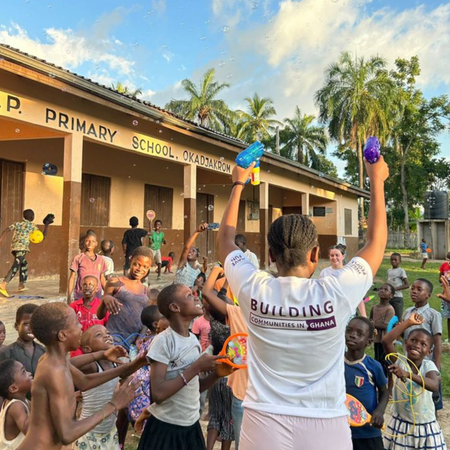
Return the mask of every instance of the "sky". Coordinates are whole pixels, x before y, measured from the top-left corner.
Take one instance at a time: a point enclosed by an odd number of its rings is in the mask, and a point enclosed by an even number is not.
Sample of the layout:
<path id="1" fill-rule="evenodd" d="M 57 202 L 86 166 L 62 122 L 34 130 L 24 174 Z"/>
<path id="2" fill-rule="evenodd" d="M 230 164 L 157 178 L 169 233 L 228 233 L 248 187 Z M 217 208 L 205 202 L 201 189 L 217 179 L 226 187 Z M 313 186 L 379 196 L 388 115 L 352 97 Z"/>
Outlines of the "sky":
<path id="1" fill-rule="evenodd" d="M 273 100 L 279 120 L 292 116 L 297 105 L 306 114 L 317 114 L 313 94 L 324 84 L 324 70 L 346 50 L 359 57 L 383 56 L 391 69 L 397 57 L 409 58 L 415 55 L 419 56 L 422 72 L 417 82 L 427 97 L 448 93 L 450 84 L 450 2 L 434 0 L 208 0 L 149 0 L 145 1 L 113 0 L 79 1 L 57 0 L 1 0 L 0 42 L 14 47 L 108 86 L 120 80 L 131 89 L 142 88 L 142 98 L 162 107 L 173 98 L 185 98 L 180 82 L 187 77 L 198 83 L 207 68 L 215 68 L 218 81 L 229 83 L 230 87 L 222 92 L 222 98 L 234 109 L 246 109 L 245 98 L 257 93 Z M 442 156 L 450 158 L 450 136 L 448 132 L 441 136 Z M 331 157 L 342 175 L 343 163 Z"/>

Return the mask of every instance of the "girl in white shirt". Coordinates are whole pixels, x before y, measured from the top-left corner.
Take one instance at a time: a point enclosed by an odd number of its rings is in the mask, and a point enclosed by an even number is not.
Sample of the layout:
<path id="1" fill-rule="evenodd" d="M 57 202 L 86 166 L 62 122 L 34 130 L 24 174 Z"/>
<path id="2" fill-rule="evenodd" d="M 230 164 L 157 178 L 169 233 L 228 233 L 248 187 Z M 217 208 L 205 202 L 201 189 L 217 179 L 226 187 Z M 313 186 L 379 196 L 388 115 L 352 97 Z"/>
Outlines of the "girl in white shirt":
<path id="1" fill-rule="evenodd" d="M 276 264 L 278 277 L 256 270 L 234 243 L 241 194 L 253 166 L 246 169 L 235 167 L 232 174 L 233 185 L 229 202 L 224 214 L 217 238 L 220 260 L 225 263 L 225 272 L 231 288 L 237 297 L 248 328 L 248 363 L 249 382 L 244 403 L 245 410 L 241 434 L 240 449 L 327 450 L 331 448 L 351 450 L 352 444 L 345 405 L 344 357 L 345 345 L 345 328 L 348 320 L 360 300 L 371 286 L 373 278 L 382 261 L 387 239 L 386 211 L 384 197 L 384 181 L 388 175 L 388 169 L 382 157 L 377 163 L 365 166 L 371 185 L 371 196 L 366 245 L 349 264 L 332 276 L 311 280 L 319 259 L 318 237 L 316 227 L 309 218 L 296 214 L 281 216 L 270 227 L 268 238 L 270 260 Z"/>

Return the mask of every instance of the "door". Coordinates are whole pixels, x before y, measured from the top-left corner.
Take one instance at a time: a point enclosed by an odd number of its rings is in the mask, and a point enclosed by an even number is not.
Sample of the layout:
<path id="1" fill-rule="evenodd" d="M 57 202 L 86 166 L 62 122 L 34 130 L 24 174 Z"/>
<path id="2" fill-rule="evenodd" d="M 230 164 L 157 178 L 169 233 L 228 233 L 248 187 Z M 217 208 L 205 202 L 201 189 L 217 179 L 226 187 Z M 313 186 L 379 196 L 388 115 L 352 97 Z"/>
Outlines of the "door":
<path id="1" fill-rule="evenodd" d="M 197 193 L 196 204 L 197 224 L 200 224 L 204 222 L 208 223 L 212 223 L 214 219 L 214 196 L 207 194 Z M 208 258 L 209 262 L 213 261 L 215 257 L 214 246 L 214 231 L 205 231 L 198 236 L 194 244 L 200 251 L 200 257 L 199 262 L 202 263 L 202 259 L 204 256 Z"/>
<path id="2" fill-rule="evenodd" d="M 22 221 L 24 194 L 24 164 L 4 160 L 0 160 L 0 226 L 1 232 L 12 223 Z M 12 233 L 8 233 L 5 237 L 1 244 L 0 251 L 0 277 L 5 276 L 12 263 L 12 256 L 10 252 L 10 246 L 12 237 Z"/>

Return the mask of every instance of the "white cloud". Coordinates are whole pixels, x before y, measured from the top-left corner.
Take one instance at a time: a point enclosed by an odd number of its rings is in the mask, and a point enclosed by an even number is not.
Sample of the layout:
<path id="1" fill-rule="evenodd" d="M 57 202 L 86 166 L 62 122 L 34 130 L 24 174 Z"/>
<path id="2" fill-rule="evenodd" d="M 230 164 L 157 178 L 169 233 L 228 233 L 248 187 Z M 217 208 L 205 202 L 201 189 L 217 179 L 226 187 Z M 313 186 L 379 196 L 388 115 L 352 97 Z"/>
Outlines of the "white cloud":
<path id="1" fill-rule="evenodd" d="M 175 56 L 174 53 L 171 52 L 167 50 L 166 50 L 162 52 L 162 56 L 166 61 L 170 63 L 173 57 Z"/>
<path id="2" fill-rule="evenodd" d="M 150 89 L 145 89 L 147 90 L 143 90 L 142 94 L 138 97 L 144 100 L 151 100 L 152 98 L 156 93 L 156 92 Z"/>

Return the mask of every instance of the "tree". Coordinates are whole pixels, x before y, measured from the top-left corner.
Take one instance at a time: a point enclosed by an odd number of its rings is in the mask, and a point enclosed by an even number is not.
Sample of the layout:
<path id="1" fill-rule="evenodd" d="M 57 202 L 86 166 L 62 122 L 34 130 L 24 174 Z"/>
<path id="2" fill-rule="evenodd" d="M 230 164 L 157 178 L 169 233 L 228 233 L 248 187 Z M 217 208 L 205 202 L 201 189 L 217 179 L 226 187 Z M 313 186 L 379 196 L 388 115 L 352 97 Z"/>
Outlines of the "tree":
<path id="1" fill-rule="evenodd" d="M 402 196 L 401 200 L 403 212 L 405 235 L 405 244 L 410 234 L 409 213 L 411 206 L 410 198 L 413 192 L 417 190 L 417 181 L 421 180 L 422 189 L 420 202 L 426 189 L 440 178 L 448 176 L 448 163 L 433 159 L 439 152 L 438 136 L 446 127 L 450 118 L 450 103 L 446 94 L 428 100 L 424 98 L 422 91 L 416 88 L 416 77 L 420 75 L 420 64 L 416 56 L 409 60 L 401 59 L 396 59 L 396 70 L 392 71 L 390 75 L 396 85 L 393 107 L 392 126 L 392 146 L 396 159 L 399 163 L 400 185 Z M 418 171 L 419 167 L 423 168 L 420 175 Z"/>
<path id="2" fill-rule="evenodd" d="M 128 90 L 130 89 L 121 82 L 119 80 L 115 85 L 111 83 L 111 88 L 122 94 L 133 97 L 137 97 L 142 94 L 142 92 L 141 88 L 138 88 L 134 90 Z"/>
<path id="3" fill-rule="evenodd" d="M 270 137 L 270 131 L 273 131 L 276 126 L 282 124 L 278 121 L 271 118 L 276 115 L 276 111 L 270 98 L 260 98 L 258 94 L 255 93 L 252 98 L 248 97 L 244 99 L 248 103 L 247 112 L 243 111 L 237 111 L 237 113 L 242 120 L 246 139 L 247 141 L 252 142 L 258 140 L 263 140 Z"/>
<path id="4" fill-rule="evenodd" d="M 367 61 L 363 58 L 353 59 L 350 52 L 343 52 L 336 63 L 331 64 L 325 72 L 326 80 L 324 86 L 315 93 L 315 101 L 320 111 L 319 119 L 323 123 L 327 123 L 330 137 L 340 144 L 344 143 L 346 148 L 351 148 L 356 154 L 358 163 L 357 170 L 360 189 L 364 187 L 363 145 L 369 135 L 376 135 L 384 140 L 388 133 L 388 115 L 393 84 L 386 69 L 386 62 L 382 57 L 372 56 Z M 364 219 L 364 203 L 360 201 L 360 216 Z"/>
<path id="5" fill-rule="evenodd" d="M 200 125 L 218 131 L 223 131 L 225 122 L 230 119 L 232 113 L 225 102 L 217 97 L 225 89 L 230 85 L 226 83 L 218 83 L 215 79 L 215 69 L 211 68 L 205 73 L 198 87 L 189 79 L 184 79 L 181 83 L 185 91 L 188 95 L 188 100 L 177 100 L 173 99 L 164 107 L 168 110 L 186 119 L 194 121 Z"/>
<path id="6" fill-rule="evenodd" d="M 299 163 L 306 165 L 316 170 L 320 170 L 320 162 L 318 154 L 325 155 L 328 142 L 328 138 L 324 126 L 317 126 L 312 124 L 316 116 L 303 114 L 298 106 L 296 106 L 294 117 L 284 119 L 285 128 L 280 133 L 280 145 L 283 145 L 280 151 L 281 155 L 292 159 L 296 158 Z"/>

